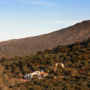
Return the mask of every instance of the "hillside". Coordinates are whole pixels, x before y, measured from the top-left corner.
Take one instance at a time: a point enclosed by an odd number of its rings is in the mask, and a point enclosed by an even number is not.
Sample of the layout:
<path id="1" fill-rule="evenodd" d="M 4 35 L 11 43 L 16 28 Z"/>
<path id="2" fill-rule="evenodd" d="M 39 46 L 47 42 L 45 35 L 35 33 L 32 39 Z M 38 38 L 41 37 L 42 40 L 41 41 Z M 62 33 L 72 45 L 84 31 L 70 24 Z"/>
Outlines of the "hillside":
<path id="1" fill-rule="evenodd" d="M 66 45 L 71 44 L 75 42 L 82 41 L 88 39 L 90 36 L 90 20 L 86 21 L 85 21 L 74 25 L 70 27 L 59 30 L 48 34 L 38 36 L 25 38 L 21 39 L 11 40 L 3 42 L 0 42 L 0 58 L 6 57 L 6 58 L 10 57 L 19 56 L 23 56 L 32 54 L 38 52 L 36 51 L 41 51 L 45 49 L 50 49 L 57 46 L 58 45 Z"/>
<path id="2" fill-rule="evenodd" d="M 43 52 L 38 52 L 34 55 L 27 56 L 23 57 L 16 57 L 11 59 L 1 60 L 0 61 L 0 90 L 90 90 L 90 66 L 90 39 L 87 40 L 87 41 L 76 43 L 70 45 L 62 46 L 58 46 L 50 50 L 46 50 Z M 23 77 L 25 74 L 29 73 L 42 69 L 47 73 L 48 73 L 48 76 L 44 77 L 41 79 L 39 79 L 36 77 L 27 81 L 24 80 Z M 61 63 L 62 61 L 65 66 L 64 68 L 58 66 L 56 71 L 54 73 L 54 67 L 56 63 Z"/>

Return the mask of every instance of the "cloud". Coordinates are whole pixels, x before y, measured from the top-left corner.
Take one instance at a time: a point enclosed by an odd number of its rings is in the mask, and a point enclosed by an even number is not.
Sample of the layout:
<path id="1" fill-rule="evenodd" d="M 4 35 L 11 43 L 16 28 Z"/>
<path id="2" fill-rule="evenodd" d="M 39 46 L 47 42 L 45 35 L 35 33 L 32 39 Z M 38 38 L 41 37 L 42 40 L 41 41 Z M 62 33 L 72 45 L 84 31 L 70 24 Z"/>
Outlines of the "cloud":
<path id="1" fill-rule="evenodd" d="M 47 0 L 0 0 L 0 3 L 8 4 L 12 4 L 10 3 L 14 4 L 18 3 L 16 2 L 27 4 L 38 5 L 46 7 L 53 7 L 55 4 L 55 2 L 51 2 Z"/>
<path id="2" fill-rule="evenodd" d="M 46 0 L 19 0 L 20 2 L 28 4 L 39 5 L 47 7 L 51 7 L 55 5 L 55 3 L 54 2 L 50 2 Z"/>

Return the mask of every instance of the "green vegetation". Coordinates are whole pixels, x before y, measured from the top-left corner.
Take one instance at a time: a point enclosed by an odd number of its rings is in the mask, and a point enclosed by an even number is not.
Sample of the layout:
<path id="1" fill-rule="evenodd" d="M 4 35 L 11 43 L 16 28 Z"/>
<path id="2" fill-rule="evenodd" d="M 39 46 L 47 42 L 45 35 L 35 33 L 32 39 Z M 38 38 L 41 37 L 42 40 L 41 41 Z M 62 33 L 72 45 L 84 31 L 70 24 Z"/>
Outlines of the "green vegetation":
<path id="1" fill-rule="evenodd" d="M 41 51 L 37 52 L 37 54 L 35 55 L 26 56 L 11 58 L 13 59 L 8 59 L 2 58 L 0 61 L 0 71 L 1 69 L 0 76 L 0 90 L 5 90 L 3 89 L 10 90 L 90 90 L 90 39 L 87 39 L 89 40 L 80 43 L 78 42 L 71 45 L 63 46 L 58 46 L 54 48 L 51 50 L 48 49 L 43 52 Z M 23 74 L 24 76 L 27 72 L 28 73 L 32 72 L 36 70 L 41 70 L 39 69 L 44 69 L 49 75 L 46 77 L 40 80 L 36 78 L 28 81 L 29 82 L 24 82 L 17 81 L 15 80 L 19 79 L 23 78 Z M 64 62 L 65 68 L 71 68 L 71 71 L 66 69 L 64 69 L 60 67 L 58 67 L 58 69 L 56 73 L 53 71 L 55 63 L 59 62 L 58 63 Z M 76 69 L 77 73 L 75 71 Z M 63 78 L 61 77 L 64 76 Z"/>

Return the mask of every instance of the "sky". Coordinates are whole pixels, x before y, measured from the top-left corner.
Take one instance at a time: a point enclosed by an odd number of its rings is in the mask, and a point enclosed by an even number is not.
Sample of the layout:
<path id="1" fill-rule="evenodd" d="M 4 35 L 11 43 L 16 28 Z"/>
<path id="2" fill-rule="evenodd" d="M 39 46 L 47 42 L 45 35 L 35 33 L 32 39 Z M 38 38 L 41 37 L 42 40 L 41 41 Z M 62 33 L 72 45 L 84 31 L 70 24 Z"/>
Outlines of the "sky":
<path id="1" fill-rule="evenodd" d="M 10 39 L 14 39 L 27 37 L 40 35 L 43 34 L 52 32 L 60 29 L 63 28 L 70 26 L 74 24 L 85 20 L 89 20 L 90 18 L 90 0 L 0 0 L 0 41 L 5 41 Z"/>

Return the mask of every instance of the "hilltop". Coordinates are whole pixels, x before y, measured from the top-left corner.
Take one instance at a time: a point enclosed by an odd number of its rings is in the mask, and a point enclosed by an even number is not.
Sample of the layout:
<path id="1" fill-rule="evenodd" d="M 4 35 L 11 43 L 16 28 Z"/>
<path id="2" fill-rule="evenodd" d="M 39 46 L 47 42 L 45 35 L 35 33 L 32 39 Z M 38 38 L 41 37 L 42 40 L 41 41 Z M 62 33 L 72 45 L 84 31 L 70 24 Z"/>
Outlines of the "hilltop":
<path id="1" fill-rule="evenodd" d="M 50 49 L 56 47 L 58 45 L 65 45 L 74 44 L 72 43 L 83 41 L 89 38 L 90 36 L 90 20 L 86 20 L 88 21 L 84 21 L 76 24 L 67 28 L 62 29 L 54 32 L 38 36 L 25 38 L 21 39 L 11 40 L 3 42 L 0 42 L 0 58 L 6 57 L 4 58 L 10 58 L 16 56 L 24 56 L 33 54 L 37 52 L 38 51 L 42 51 L 46 49 Z"/>

